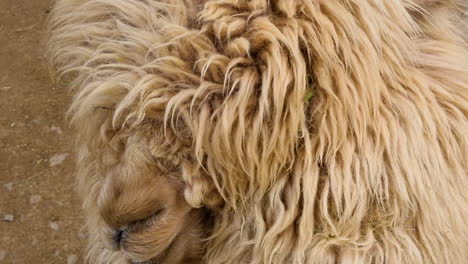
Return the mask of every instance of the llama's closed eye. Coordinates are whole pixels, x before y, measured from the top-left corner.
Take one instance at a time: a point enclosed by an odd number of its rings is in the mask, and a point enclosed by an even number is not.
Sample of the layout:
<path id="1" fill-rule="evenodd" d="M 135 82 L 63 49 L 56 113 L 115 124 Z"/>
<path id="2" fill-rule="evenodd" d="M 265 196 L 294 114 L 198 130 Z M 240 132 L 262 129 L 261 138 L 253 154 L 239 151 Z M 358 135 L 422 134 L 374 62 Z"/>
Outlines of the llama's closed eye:
<path id="1" fill-rule="evenodd" d="M 146 228 L 153 225 L 158 223 L 164 216 L 167 210 L 165 209 L 159 209 L 154 213 L 148 217 L 147 217 L 143 219 L 134 221 L 130 223 L 129 224 L 127 228 L 128 231 L 132 231 Z"/>
<path id="2" fill-rule="evenodd" d="M 153 214 L 148 217 L 138 220 L 133 221 L 126 225 L 121 227 L 115 231 L 115 235 L 113 239 L 120 248 L 120 244 L 125 241 L 129 234 L 129 233 L 136 232 L 144 232 L 144 230 L 158 224 L 164 216 L 166 209 L 159 209 Z"/>
<path id="3" fill-rule="evenodd" d="M 162 210 L 147 218 L 130 223 L 126 229 L 122 230 L 119 242 L 119 246 L 132 260 L 141 261 L 149 260 L 157 256 L 164 255 L 167 250 L 170 249 L 181 233 L 186 228 L 188 221 L 190 210 L 187 206 L 186 208 L 170 208 Z"/>

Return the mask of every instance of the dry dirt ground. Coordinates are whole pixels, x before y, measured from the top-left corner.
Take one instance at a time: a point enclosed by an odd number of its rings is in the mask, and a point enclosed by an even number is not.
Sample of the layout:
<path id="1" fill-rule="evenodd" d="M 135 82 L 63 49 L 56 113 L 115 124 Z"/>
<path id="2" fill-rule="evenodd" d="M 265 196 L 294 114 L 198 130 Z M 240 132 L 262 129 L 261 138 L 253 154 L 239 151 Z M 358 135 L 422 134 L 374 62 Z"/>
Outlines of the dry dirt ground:
<path id="1" fill-rule="evenodd" d="M 74 188 L 73 169 L 73 154 L 71 150 L 71 142 L 64 115 L 70 100 L 70 96 L 65 88 L 55 87 L 50 76 L 45 56 L 46 30 L 46 20 L 53 0 L 0 0 L 0 263 L 29 263 L 33 264 L 52 263 L 66 263 L 70 264 L 83 262 L 82 252 L 85 242 L 84 236 L 80 231 L 82 224 L 79 202 Z"/>

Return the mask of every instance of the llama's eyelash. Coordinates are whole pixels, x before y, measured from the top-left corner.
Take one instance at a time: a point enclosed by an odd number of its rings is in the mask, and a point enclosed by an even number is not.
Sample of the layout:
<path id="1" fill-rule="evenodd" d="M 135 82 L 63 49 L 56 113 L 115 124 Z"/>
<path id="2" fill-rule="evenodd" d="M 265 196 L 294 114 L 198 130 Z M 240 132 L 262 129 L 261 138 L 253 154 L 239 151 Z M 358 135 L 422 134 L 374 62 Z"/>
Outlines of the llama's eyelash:
<path id="1" fill-rule="evenodd" d="M 154 262 L 150 261 L 138 262 L 139 261 L 132 261 L 133 264 L 151 264 Z"/>
<path id="2" fill-rule="evenodd" d="M 139 231 L 155 224 L 155 222 L 159 220 L 162 216 L 166 209 L 159 209 L 152 215 L 144 219 L 134 221 L 123 227 L 119 228 L 115 236 L 115 240 L 117 244 L 118 245 L 119 245 L 124 241 L 125 241 L 128 236 L 131 232 Z"/>
<path id="3" fill-rule="evenodd" d="M 163 208 L 158 210 L 155 213 L 148 217 L 144 219 L 134 221 L 128 224 L 124 231 L 129 232 L 138 230 L 146 228 L 153 225 L 159 220 L 160 220 L 166 211 L 166 210 L 167 209 Z"/>

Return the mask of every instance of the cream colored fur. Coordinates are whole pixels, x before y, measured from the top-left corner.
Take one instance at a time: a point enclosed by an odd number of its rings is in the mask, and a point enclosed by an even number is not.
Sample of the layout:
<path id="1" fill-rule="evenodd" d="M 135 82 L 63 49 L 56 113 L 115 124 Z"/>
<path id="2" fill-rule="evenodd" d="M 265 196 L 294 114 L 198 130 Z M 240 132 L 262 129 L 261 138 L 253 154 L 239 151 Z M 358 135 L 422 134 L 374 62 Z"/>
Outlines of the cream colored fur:
<path id="1" fill-rule="evenodd" d="M 393 263 L 397 264 L 432 263 L 464 264 L 468 258 L 468 143 L 468 59 L 463 1 L 409 0 L 230 0 L 209 1 L 157 0 L 59 0 L 52 14 L 50 48 L 52 61 L 64 80 L 70 80 L 75 95 L 70 114 L 78 136 L 78 178 L 91 237 L 90 259 L 92 263 L 125 263 L 123 253 L 104 250 L 95 229 L 100 218 L 97 200 L 106 177 L 109 160 L 142 141 L 155 161 L 141 161 L 143 167 L 152 162 L 171 167 L 183 184 L 185 199 L 193 208 L 206 207 L 214 214 L 213 230 L 207 241 L 203 263 L 229 263 Z"/>

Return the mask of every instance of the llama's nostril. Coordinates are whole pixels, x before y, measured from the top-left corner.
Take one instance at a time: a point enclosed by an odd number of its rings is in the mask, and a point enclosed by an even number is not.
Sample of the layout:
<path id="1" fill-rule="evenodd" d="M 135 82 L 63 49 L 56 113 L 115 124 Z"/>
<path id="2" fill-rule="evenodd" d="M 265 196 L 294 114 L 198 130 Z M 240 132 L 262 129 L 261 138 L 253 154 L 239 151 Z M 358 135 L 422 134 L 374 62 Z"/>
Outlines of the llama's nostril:
<path id="1" fill-rule="evenodd" d="M 117 230 L 114 238 L 115 242 L 119 245 L 121 240 L 122 240 L 123 230 Z"/>
<path id="2" fill-rule="evenodd" d="M 114 240 L 118 248 L 119 246 L 120 248 L 120 245 L 123 239 L 125 239 L 126 234 L 126 230 L 124 229 L 120 229 L 115 231 Z"/>

